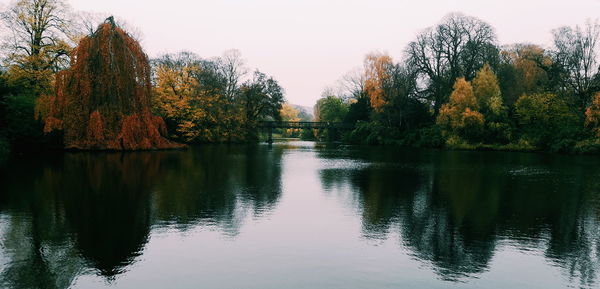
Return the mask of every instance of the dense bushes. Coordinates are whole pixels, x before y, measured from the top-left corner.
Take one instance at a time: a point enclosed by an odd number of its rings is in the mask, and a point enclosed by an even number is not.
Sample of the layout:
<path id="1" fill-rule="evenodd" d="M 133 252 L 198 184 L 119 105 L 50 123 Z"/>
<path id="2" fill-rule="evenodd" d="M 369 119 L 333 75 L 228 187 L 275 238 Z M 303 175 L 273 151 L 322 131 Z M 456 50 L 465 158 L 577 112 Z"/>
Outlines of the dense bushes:
<path id="1" fill-rule="evenodd" d="M 10 151 L 10 147 L 8 141 L 2 136 L 0 136 L 0 162 L 4 161 L 7 157 Z"/>
<path id="2" fill-rule="evenodd" d="M 541 149 L 562 152 L 569 151 L 575 144 L 576 140 L 581 137 L 582 130 L 581 121 L 577 115 L 572 111 L 568 103 L 563 99 L 552 93 L 539 93 L 530 95 L 524 94 L 518 99 L 515 106 L 516 117 L 518 122 L 518 127 L 521 132 L 521 137 L 533 145 Z"/>

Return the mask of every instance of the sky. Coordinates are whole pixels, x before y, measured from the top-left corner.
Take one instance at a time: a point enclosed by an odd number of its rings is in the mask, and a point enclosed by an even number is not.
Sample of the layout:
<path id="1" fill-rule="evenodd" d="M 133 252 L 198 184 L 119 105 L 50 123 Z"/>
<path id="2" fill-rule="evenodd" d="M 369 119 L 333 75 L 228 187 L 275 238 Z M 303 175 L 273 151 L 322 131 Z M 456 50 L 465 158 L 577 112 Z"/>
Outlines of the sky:
<path id="1" fill-rule="evenodd" d="M 204 58 L 219 56 L 226 50 L 238 48 L 250 69 L 257 69 L 274 77 L 285 90 L 287 100 L 292 103 L 312 107 L 326 87 L 334 86 L 339 79 L 349 71 L 361 66 L 365 55 L 372 51 L 386 52 L 396 60 L 402 59 L 404 47 L 423 29 L 436 24 L 448 13 L 458 12 L 481 19 L 494 27 L 500 44 L 508 44 L 522 42 L 536 43 L 548 47 L 552 45 L 551 30 L 564 25 L 572 26 L 585 24 L 586 19 L 600 18 L 600 0 L 505 0 L 501 1 L 477 0 L 450 0 L 444 1 L 422 0 L 412 1 L 368 0 L 190 0 L 66 0 L 75 10 L 110 14 L 125 20 L 142 33 L 142 45 L 150 57 L 156 57 L 163 53 L 192 51 Z M 0 1 L 5 7 L 9 1 Z"/>

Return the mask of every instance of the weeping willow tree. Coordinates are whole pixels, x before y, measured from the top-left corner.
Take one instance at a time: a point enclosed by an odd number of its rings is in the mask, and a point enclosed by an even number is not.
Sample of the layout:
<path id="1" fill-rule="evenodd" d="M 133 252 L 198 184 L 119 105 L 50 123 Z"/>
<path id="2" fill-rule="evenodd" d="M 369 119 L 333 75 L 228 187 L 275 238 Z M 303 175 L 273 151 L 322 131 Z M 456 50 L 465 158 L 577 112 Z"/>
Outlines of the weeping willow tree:
<path id="1" fill-rule="evenodd" d="M 71 67 L 57 74 L 55 88 L 55 95 L 41 98 L 38 111 L 44 118 L 45 123 L 44 132 L 49 133 L 56 130 L 62 130 L 65 149 L 102 150 L 140 150 L 176 148 L 182 146 L 166 139 L 166 126 L 162 118 L 151 114 L 151 70 L 147 56 L 143 51 L 139 43 L 114 23 L 112 16 L 98 27 L 94 33 L 82 39 L 71 56 Z"/>

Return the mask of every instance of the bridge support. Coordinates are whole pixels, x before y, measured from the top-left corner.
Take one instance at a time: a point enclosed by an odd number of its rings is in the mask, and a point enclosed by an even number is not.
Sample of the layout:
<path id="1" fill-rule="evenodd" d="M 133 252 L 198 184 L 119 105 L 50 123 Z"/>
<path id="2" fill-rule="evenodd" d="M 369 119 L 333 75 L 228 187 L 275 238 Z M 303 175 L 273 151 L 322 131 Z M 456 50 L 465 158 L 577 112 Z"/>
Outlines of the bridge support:
<path id="1" fill-rule="evenodd" d="M 273 127 L 269 127 L 268 130 L 268 137 L 267 142 L 268 144 L 272 144 L 273 142 Z"/>

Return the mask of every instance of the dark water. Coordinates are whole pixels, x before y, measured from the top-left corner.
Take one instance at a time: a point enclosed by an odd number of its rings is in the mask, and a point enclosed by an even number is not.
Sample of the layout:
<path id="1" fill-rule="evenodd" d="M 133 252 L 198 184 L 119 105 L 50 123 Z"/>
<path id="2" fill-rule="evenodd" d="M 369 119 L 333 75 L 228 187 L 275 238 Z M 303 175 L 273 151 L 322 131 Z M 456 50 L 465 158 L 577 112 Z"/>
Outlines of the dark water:
<path id="1" fill-rule="evenodd" d="M 405 288 L 600 288 L 600 166 L 598 157 L 489 152 L 417 151 L 393 148 L 315 147 L 314 143 L 291 142 L 265 146 L 202 146 L 179 152 L 110 153 L 74 153 L 55 156 L 17 157 L 5 164 L 0 174 L 0 288 Z"/>

